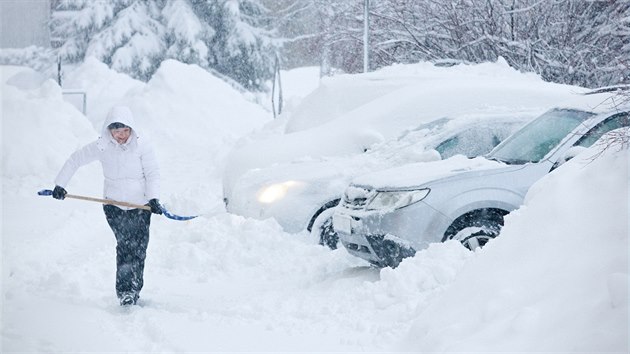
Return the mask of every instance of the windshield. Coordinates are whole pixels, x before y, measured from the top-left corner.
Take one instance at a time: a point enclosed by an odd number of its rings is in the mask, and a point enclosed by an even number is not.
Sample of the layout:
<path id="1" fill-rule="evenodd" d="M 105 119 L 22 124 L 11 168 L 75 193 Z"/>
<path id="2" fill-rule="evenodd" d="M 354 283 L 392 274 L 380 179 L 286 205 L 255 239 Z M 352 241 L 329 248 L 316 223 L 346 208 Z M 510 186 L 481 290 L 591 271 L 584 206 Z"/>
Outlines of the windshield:
<path id="1" fill-rule="evenodd" d="M 575 110 L 552 110 L 547 112 L 508 138 L 501 144 L 496 147 L 487 157 L 512 164 L 520 164 L 528 162 L 538 162 L 543 158 L 565 138 L 576 127 L 594 114 L 587 112 Z"/>

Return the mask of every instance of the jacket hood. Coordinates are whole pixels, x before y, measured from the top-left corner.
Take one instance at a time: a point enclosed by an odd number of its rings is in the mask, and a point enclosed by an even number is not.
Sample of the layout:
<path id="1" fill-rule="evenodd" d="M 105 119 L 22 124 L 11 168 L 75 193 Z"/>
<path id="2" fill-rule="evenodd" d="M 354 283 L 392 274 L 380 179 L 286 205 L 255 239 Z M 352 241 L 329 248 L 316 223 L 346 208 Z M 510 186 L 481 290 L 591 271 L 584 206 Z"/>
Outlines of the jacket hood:
<path id="1" fill-rule="evenodd" d="M 129 140 L 124 145 L 133 144 L 138 141 L 139 133 L 131 111 L 127 106 L 115 106 L 110 109 L 102 128 L 101 137 L 99 145 L 100 148 L 104 148 L 107 142 L 113 142 L 117 144 L 108 128 L 111 123 L 117 122 L 122 123 L 131 128 L 132 128 Z"/>
<path id="2" fill-rule="evenodd" d="M 131 111 L 128 107 L 124 106 L 116 106 L 111 108 L 105 120 L 102 130 L 102 137 L 111 137 L 108 127 L 111 123 L 118 122 L 122 123 L 131 128 L 132 128 L 132 131 L 137 131 L 134 120 L 133 115 Z"/>

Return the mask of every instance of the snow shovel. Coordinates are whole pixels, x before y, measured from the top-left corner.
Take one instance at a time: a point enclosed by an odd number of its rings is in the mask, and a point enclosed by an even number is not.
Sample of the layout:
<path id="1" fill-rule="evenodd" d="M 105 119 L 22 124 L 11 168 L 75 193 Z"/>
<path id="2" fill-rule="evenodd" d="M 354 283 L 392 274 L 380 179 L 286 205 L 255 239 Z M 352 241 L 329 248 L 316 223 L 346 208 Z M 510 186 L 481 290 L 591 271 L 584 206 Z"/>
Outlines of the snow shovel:
<path id="1" fill-rule="evenodd" d="M 69 198 L 90 201 L 113 205 L 122 206 L 147 210 L 151 210 L 150 206 L 112 200 L 89 197 L 69 194 L 65 194 L 65 198 Z M 170 219 L 177 220 L 188 220 L 198 217 L 196 216 L 180 216 L 169 213 L 163 205 L 160 205 L 164 216 Z M 52 190 L 45 189 L 39 191 L 37 195 L 44 196 L 52 196 Z"/>

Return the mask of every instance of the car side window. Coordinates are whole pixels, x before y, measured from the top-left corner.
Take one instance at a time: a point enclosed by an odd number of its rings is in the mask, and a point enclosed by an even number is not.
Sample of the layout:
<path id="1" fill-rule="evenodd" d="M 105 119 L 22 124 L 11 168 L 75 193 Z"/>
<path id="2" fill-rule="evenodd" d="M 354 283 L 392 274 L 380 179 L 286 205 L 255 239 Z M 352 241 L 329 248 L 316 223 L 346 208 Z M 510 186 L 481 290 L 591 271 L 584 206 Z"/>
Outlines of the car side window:
<path id="1" fill-rule="evenodd" d="M 626 112 L 622 112 L 624 113 L 619 113 L 612 116 L 603 121 L 591 129 L 574 144 L 574 146 L 590 147 L 591 146 L 606 133 L 613 130 L 624 127 L 630 127 L 630 113 Z"/>

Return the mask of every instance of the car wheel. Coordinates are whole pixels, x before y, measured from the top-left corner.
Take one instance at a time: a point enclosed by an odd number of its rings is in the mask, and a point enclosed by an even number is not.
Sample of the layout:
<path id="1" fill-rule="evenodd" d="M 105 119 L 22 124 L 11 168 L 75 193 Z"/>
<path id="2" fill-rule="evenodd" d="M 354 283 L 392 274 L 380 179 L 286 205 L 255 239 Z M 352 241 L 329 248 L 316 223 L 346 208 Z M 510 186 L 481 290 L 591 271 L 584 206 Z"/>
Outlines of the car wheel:
<path id="1" fill-rule="evenodd" d="M 319 240 L 319 244 L 326 246 L 333 250 L 337 248 L 338 241 L 339 239 L 338 235 L 334 230 L 332 220 L 332 216 L 334 213 L 334 207 L 329 207 L 320 212 L 315 219 L 312 224 L 311 229 L 311 233 L 315 238 Z"/>
<path id="2" fill-rule="evenodd" d="M 443 241 L 452 239 L 460 241 L 467 249 L 474 250 L 484 246 L 492 239 L 498 236 L 503 225 L 503 217 L 506 213 L 505 211 L 496 209 L 485 209 L 473 211 L 457 218 L 445 233 Z"/>

